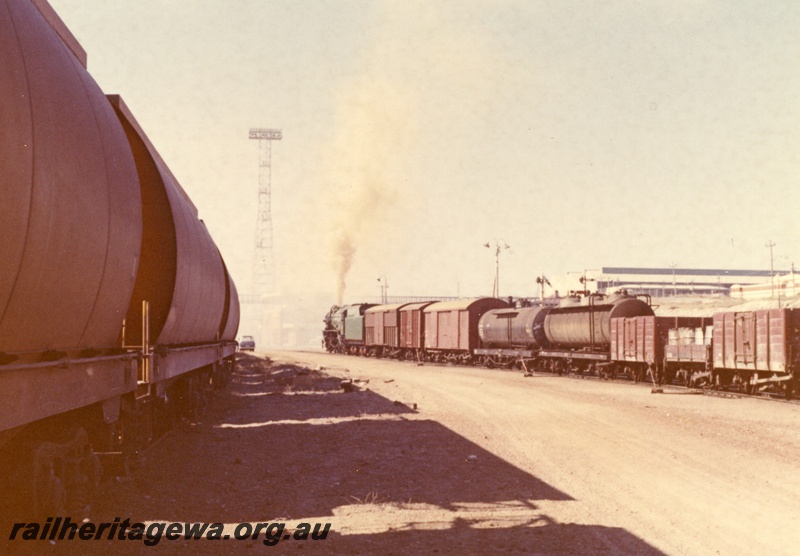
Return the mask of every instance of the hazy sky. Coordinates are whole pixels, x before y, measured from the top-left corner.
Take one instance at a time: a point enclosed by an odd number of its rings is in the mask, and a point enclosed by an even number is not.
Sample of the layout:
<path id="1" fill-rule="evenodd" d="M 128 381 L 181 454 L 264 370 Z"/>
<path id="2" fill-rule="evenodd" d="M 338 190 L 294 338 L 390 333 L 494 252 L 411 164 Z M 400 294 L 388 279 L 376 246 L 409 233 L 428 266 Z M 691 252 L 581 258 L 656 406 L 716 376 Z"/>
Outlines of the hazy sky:
<path id="1" fill-rule="evenodd" d="M 120 93 L 201 212 L 241 292 L 249 292 L 258 185 L 257 142 L 248 140 L 249 127 L 281 127 L 284 139 L 273 144 L 273 215 L 278 276 L 285 290 L 337 293 L 338 275 L 347 269 L 345 301 L 379 294 L 377 277 L 387 276 L 391 295 L 491 294 L 495 253 L 482 245 L 496 238 L 512 246 L 501 254 L 501 294 L 536 295 L 535 275 L 555 276 L 603 266 L 666 266 L 673 262 L 684 268 L 769 268 L 768 240 L 775 241 L 775 267 L 787 268 L 800 258 L 800 71 L 800 4 L 792 2 L 734 1 L 477 1 L 49 0 L 88 53 L 88 69 L 106 93 Z"/>

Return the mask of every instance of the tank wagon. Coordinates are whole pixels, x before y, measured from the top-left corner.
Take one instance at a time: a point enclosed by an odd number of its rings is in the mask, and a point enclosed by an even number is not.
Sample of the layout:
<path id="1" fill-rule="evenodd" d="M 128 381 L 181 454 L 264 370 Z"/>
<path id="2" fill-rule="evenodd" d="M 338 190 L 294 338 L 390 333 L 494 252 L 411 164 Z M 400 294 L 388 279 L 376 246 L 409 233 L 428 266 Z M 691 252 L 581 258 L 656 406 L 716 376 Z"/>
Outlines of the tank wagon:
<path id="1" fill-rule="evenodd" d="M 365 304 L 333 307 L 325 317 L 324 336 L 327 350 L 332 352 L 388 356 L 426 361 L 503 366 L 532 363 L 542 370 L 581 370 L 582 361 L 610 363 L 610 323 L 612 318 L 653 314 L 650 304 L 621 292 L 609 299 L 595 294 L 582 303 L 571 299 L 562 307 L 513 307 L 504 299 L 486 298 L 376 306 Z"/>
<path id="2" fill-rule="evenodd" d="M 490 298 L 380 306 L 367 310 L 367 317 L 383 315 L 383 337 L 368 327 L 364 347 L 349 352 L 427 361 L 512 367 L 559 373 L 595 374 L 604 378 L 624 375 L 637 382 L 648 377 L 661 384 L 676 381 L 685 385 L 732 389 L 750 393 L 761 391 L 781 392 L 791 399 L 800 375 L 800 309 L 778 309 L 718 313 L 708 317 L 655 316 L 649 297 L 639 298 L 622 291 L 610 296 L 591 294 L 583 298 L 567 298 L 559 307 L 512 307 L 504 300 Z M 394 329 L 395 314 L 399 315 L 399 331 Z M 400 340 L 396 347 L 394 339 L 399 332 Z"/>
<path id="3" fill-rule="evenodd" d="M 592 294 L 582 299 L 566 298 L 563 304 L 550 310 L 544 319 L 544 332 L 549 346 L 541 350 L 535 363 L 537 369 L 554 371 L 558 373 L 570 371 L 582 372 L 595 372 L 613 365 L 611 358 L 611 320 L 625 317 L 646 316 L 655 315 L 648 299 L 644 300 L 621 292 L 607 296 L 599 294 Z"/>
<path id="4" fill-rule="evenodd" d="M 474 350 L 482 365 L 491 367 L 507 365 L 517 361 L 521 358 L 531 359 L 543 348 L 549 346 L 549 342 L 544 331 L 544 323 L 547 315 L 550 311 L 551 307 L 523 307 L 491 310 L 484 314 L 479 321 L 478 332 L 484 347 Z"/>
<path id="5" fill-rule="evenodd" d="M 0 65 L 4 81 L 0 91 L 0 151 L 5 199 L 0 205 L 0 250 L 4 257 L 0 283 L 0 393 L 0 492 L 16 491 L 41 516 L 84 512 L 101 471 L 101 454 L 107 461 L 123 459 L 139 450 L 170 424 L 177 413 L 202 409 L 208 387 L 222 385 L 233 361 L 239 317 L 238 294 L 219 252 L 189 198 L 119 96 L 106 96 L 86 69 L 86 53 L 45 0 L 0 0 Z"/>

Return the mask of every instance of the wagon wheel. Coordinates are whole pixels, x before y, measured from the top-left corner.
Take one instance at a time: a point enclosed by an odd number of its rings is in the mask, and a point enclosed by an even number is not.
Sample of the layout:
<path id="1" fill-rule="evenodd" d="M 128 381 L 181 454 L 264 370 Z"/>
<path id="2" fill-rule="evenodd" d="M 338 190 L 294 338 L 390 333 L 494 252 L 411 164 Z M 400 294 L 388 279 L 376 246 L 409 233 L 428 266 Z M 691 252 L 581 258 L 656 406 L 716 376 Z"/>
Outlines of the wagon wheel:
<path id="1" fill-rule="evenodd" d="M 46 515 L 53 515 L 55 516 L 66 515 L 67 493 L 62 481 L 59 477 L 53 475 L 51 486 L 50 484 L 49 513 Z"/>
<path id="2" fill-rule="evenodd" d="M 668 372 L 669 366 L 666 360 L 666 355 L 663 363 L 660 367 L 658 366 L 651 368 L 653 379 L 658 385 L 663 385 Z"/>
<path id="3" fill-rule="evenodd" d="M 749 375 L 745 375 L 744 390 L 745 394 L 750 395 L 754 394 L 754 386 L 751 382 L 751 378 L 753 378 Z"/>
<path id="4" fill-rule="evenodd" d="M 66 490 L 60 477 L 55 474 L 52 460 L 37 466 L 35 472 L 33 496 L 34 511 L 39 514 L 44 515 L 66 515 L 66 501 L 67 499 Z"/>
<path id="5" fill-rule="evenodd" d="M 550 368 L 548 360 L 544 358 L 540 358 L 537 362 L 537 369 L 541 372 L 551 372 L 551 368 Z"/>

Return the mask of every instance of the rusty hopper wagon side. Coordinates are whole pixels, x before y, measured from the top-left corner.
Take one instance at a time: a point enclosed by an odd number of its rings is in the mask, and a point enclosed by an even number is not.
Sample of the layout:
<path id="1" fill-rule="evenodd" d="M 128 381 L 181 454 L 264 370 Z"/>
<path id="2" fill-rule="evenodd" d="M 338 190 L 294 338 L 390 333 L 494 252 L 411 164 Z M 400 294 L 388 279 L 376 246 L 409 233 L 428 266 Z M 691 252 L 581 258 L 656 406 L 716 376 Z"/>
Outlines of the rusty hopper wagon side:
<path id="1" fill-rule="evenodd" d="M 480 347 L 480 338 L 478 332 L 478 324 L 482 315 L 491 309 L 508 308 L 509 304 L 502 300 L 494 298 L 480 298 L 451 302 L 442 302 L 434 304 L 424 309 L 425 323 L 425 348 L 429 359 L 441 362 L 447 361 L 467 363 L 472 361 L 474 350 Z"/>
<path id="2" fill-rule="evenodd" d="M 770 309 L 753 311 L 716 313 L 713 318 L 714 333 L 713 362 L 716 381 L 719 386 L 740 385 L 749 393 L 771 384 L 783 389 L 788 397 L 792 396 L 800 364 L 800 309 Z"/>

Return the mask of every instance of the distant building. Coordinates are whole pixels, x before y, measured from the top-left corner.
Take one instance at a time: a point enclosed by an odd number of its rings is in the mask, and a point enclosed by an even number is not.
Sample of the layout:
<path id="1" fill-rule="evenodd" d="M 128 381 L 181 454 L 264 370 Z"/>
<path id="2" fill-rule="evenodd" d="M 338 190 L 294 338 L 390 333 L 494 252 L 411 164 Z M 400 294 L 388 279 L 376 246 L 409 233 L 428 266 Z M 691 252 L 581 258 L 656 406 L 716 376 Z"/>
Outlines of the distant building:
<path id="1" fill-rule="evenodd" d="M 689 269 L 671 268 L 603 267 L 600 273 L 590 277 L 591 281 L 596 281 L 597 291 L 601 293 L 608 293 L 621 289 L 626 289 L 632 294 L 647 294 L 657 297 L 692 294 L 707 294 L 730 295 L 732 286 L 740 287 L 754 285 L 770 287 L 772 274 L 770 270 Z M 775 275 L 783 273 L 776 271 Z"/>
<path id="2" fill-rule="evenodd" d="M 800 295 L 800 277 L 793 271 L 786 275 L 776 276 L 771 280 L 757 284 L 742 285 L 738 284 L 731 287 L 730 297 L 740 298 L 745 300 L 758 299 L 766 299 L 770 298 L 783 299 L 792 298 Z"/>

